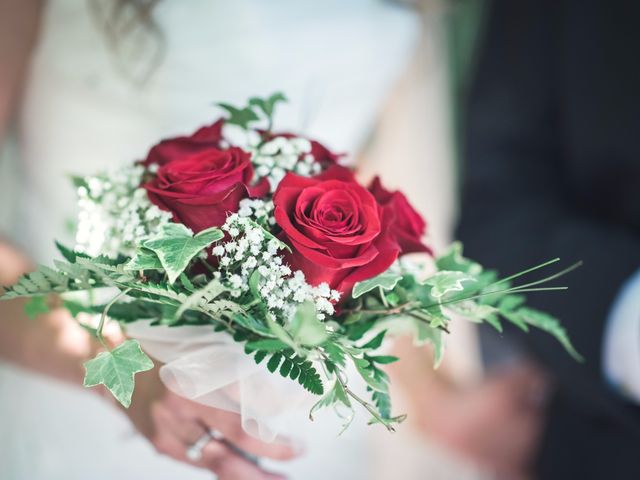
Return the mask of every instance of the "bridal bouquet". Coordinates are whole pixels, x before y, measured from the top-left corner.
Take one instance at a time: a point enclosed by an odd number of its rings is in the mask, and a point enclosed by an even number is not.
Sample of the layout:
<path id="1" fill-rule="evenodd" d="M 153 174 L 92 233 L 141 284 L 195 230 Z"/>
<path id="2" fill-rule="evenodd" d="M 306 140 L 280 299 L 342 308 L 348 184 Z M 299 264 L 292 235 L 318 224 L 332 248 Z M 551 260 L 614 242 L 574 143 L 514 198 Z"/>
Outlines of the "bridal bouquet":
<path id="1" fill-rule="evenodd" d="M 105 350 L 86 363 L 85 387 L 104 384 L 125 407 L 131 403 L 135 374 L 154 366 L 147 353 L 164 364 L 163 380 L 173 389 L 197 401 L 237 411 L 259 422 L 300 405 L 296 392 L 315 398 L 310 415 L 323 407 L 332 407 L 350 423 L 356 403 L 365 408 L 373 421 L 390 429 L 404 417 L 393 414 L 385 365 L 399 360 L 383 352 L 384 337 L 409 328 L 418 344 L 431 343 L 436 366 L 441 360 L 452 316 L 489 324 L 501 331 L 503 319 L 526 331 L 532 326 L 552 334 L 574 357 L 579 358 L 560 323 L 552 316 L 525 306 L 523 293 L 564 288 L 539 286 L 574 268 L 516 285 L 514 281 L 555 263 L 556 259 L 502 279 L 472 260 L 463 257 L 460 243 L 436 258 L 423 240 L 426 224 L 401 191 L 388 191 L 377 177 L 369 186 L 360 184 L 350 169 L 340 165 L 341 157 L 314 140 L 273 128 L 274 107 L 285 98 L 277 94 L 265 99 L 251 98 L 243 109 L 221 103 L 226 117 L 189 135 L 165 140 L 151 148 L 146 159 L 105 174 L 74 179 L 81 207 L 74 249 L 58 244 L 65 261 L 54 261 L 55 268 L 42 266 L 6 289 L 3 299 L 31 296 L 26 308 L 31 317 L 48 310 L 52 294 L 61 294 L 66 308 L 79 319 L 94 313 L 95 324 L 82 323 L 105 345 Z M 129 339 L 110 349 L 102 335 L 107 320 L 118 321 Z M 358 390 L 348 381 L 347 366 L 363 379 L 366 388 Z"/>

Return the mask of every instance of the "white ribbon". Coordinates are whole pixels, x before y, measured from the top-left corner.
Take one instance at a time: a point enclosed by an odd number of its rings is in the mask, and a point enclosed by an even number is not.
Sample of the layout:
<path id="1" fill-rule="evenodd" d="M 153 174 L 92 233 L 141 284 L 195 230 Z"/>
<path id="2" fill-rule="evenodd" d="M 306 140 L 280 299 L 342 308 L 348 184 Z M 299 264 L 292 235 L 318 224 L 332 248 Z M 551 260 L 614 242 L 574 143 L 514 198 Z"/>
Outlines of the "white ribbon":
<path id="1" fill-rule="evenodd" d="M 301 421 L 308 421 L 307 416 L 310 408 L 317 399 L 307 392 L 296 382 L 268 371 L 265 364 L 256 364 L 252 357 L 245 353 L 242 345 L 234 341 L 228 333 L 213 331 L 211 326 L 183 326 L 179 327 L 151 326 L 149 321 L 139 321 L 127 325 L 126 333 L 129 337 L 137 339 L 146 353 L 164 364 L 160 369 L 160 377 L 167 387 L 175 393 L 198 403 L 240 414 L 242 428 L 249 434 L 265 442 L 294 440 L 290 434 Z"/>

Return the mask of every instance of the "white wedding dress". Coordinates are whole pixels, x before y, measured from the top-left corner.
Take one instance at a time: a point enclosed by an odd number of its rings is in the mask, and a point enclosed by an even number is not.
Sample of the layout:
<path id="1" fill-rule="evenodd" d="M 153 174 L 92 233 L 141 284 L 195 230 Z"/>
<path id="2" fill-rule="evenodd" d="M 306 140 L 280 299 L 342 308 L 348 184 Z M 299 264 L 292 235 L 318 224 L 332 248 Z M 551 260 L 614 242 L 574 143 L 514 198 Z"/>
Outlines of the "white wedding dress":
<path id="1" fill-rule="evenodd" d="M 292 102 L 278 111 L 277 122 L 284 129 L 305 132 L 339 151 L 357 152 L 367 138 L 386 95 L 411 54 L 419 27 L 418 19 L 406 9 L 378 0 L 197 0 L 160 2 L 153 12 L 165 41 L 162 60 L 146 84 L 138 85 L 121 72 L 148 61 L 143 44 L 138 60 L 116 62 L 102 31 L 95 25 L 85 0 L 49 0 L 45 11 L 39 44 L 35 52 L 16 130 L 13 165 L 3 165 L 0 175 L 0 204 L 11 207 L 2 213 L 2 232 L 40 261 L 47 263 L 54 257 L 53 238 L 71 241 L 66 225 L 75 215 L 73 192 L 67 174 L 84 174 L 143 157 L 150 146 L 164 136 L 188 133 L 217 117 L 214 101 L 242 102 L 251 95 L 266 95 L 281 89 Z M 0 364 L 0 478 L 4 480 L 192 480 L 212 478 L 211 474 L 159 456 L 130 426 L 124 416 L 93 394 Z M 365 415 L 360 414 L 349 431 L 338 438 L 339 424 L 328 414 L 313 423 L 301 424 L 298 434 L 306 439 L 306 456 L 279 469 L 295 479 L 368 479 Z"/>

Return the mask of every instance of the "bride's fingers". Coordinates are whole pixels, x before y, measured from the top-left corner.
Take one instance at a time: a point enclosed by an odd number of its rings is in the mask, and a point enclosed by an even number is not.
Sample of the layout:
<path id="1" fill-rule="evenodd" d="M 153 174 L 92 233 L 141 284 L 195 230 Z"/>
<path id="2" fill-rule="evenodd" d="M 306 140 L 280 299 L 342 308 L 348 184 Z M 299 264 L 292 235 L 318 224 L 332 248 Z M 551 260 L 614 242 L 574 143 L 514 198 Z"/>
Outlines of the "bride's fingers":
<path id="1" fill-rule="evenodd" d="M 168 429 L 186 445 L 191 445 L 208 432 L 206 428 L 198 422 L 193 420 L 184 419 L 176 415 L 174 411 L 166 405 L 162 403 L 157 403 L 152 408 L 151 414 L 154 420 L 155 425 Z"/>
<path id="2" fill-rule="evenodd" d="M 236 446 L 258 457 L 266 457 L 277 460 L 289 460 L 297 456 L 298 453 L 291 447 L 281 443 L 266 443 L 259 440 L 246 433 L 242 428 L 240 418 L 237 414 L 220 410 L 208 409 L 201 417 L 201 421 L 206 425 L 213 429 L 220 431 L 224 437 Z"/>
<path id="3" fill-rule="evenodd" d="M 198 463 L 217 474 L 219 480 L 234 480 L 238 479 L 257 480 L 285 480 L 283 476 L 267 472 L 261 469 L 256 465 L 239 456 L 234 453 L 227 447 L 221 443 L 216 441 L 212 441 L 204 447 L 202 453 L 204 458 Z"/>

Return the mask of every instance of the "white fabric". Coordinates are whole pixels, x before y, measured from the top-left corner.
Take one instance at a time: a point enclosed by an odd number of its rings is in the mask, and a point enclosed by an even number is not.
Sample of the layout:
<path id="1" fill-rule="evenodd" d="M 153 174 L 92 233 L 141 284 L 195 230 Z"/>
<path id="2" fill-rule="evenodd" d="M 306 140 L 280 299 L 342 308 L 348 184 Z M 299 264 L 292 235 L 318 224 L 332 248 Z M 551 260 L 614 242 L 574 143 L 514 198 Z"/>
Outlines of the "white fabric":
<path id="1" fill-rule="evenodd" d="M 10 185 L 21 194 L 8 204 L 18 220 L 2 228 L 38 261 L 49 262 L 55 255 L 52 238 L 70 241 L 64 222 L 75 217 L 75 199 L 66 174 L 84 174 L 142 157 L 152 143 L 164 136 L 187 133 L 217 117 L 213 102 L 221 100 L 238 103 L 253 95 L 264 95 L 282 89 L 292 101 L 278 113 L 277 122 L 284 129 L 305 131 L 339 151 L 356 152 L 365 140 L 388 91 L 408 59 L 418 32 L 418 20 L 408 10 L 377 0 L 199 0 L 159 2 L 154 14 L 167 42 L 162 63 L 146 85 L 135 85 L 119 74 L 104 38 L 90 17 L 86 0 L 52 0 L 47 4 L 38 48 L 34 58 L 20 114 L 18 145 L 21 176 L 1 175 L 0 190 Z M 10 480 L 208 479 L 212 476 L 158 455 L 134 432 L 121 414 L 90 394 L 0 364 L 0 478 Z M 299 421 L 295 435 L 304 438 L 307 454 L 298 461 L 276 467 L 297 479 L 369 479 L 363 414 L 348 432 L 336 439 L 339 423 L 329 411 L 315 422 Z M 145 59 L 144 47 L 139 58 Z"/>
<path id="2" fill-rule="evenodd" d="M 165 326 L 151 326 L 148 321 L 139 321 L 127 326 L 127 335 L 140 341 L 144 350 L 155 359 L 164 363 L 160 370 L 160 375 L 165 385 L 177 394 L 202 404 L 240 414 L 244 431 L 266 442 L 272 442 L 278 437 L 285 442 L 295 442 L 296 438 L 289 438 L 296 432 L 296 426 L 305 421 L 310 410 L 318 398 L 304 390 L 295 382 L 269 372 L 263 363 L 259 365 L 245 353 L 242 345 L 236 342 L 226 333 L 212 331 L 211 327 L 203 326 L 182 327 L 178 329 Z"/>
<path id="3" fill-rule="evenodd" d="M 640 404 L 640 270 L 626 282 L 615 301 L 608 320 L 604 341 L 603 360 L 603 367 L 605 376 L 618 391 L 636 402 Z"/>

